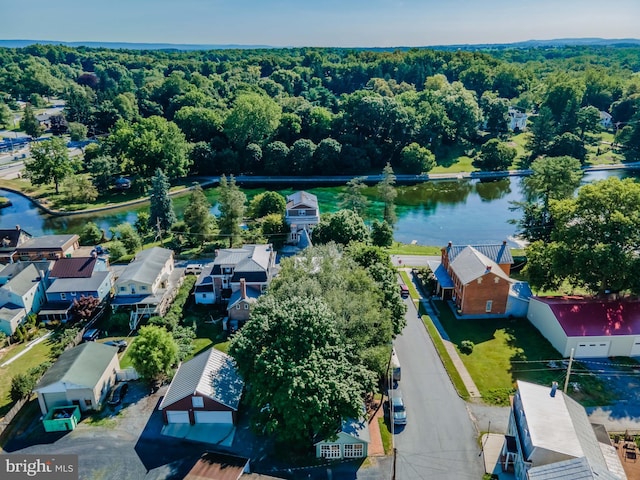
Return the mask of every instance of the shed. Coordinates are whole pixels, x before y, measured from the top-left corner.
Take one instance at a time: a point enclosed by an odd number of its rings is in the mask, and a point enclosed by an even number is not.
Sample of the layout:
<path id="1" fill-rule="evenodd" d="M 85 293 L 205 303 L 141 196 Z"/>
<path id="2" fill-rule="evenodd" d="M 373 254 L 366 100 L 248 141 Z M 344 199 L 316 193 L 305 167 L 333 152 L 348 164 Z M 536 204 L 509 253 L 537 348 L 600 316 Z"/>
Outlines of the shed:
<path id="1" fill-rule="evenodd" d="M 316 458 L 335 459 L 364 458 L 368 457 L 368 445 L 371 439 L 367 420 L 363 418 L 358 420 L 354 419 L 348 419 L 343 422 L 340 430 L 336 433 L 335 438 L 329 438 L 316 443 Z"/>

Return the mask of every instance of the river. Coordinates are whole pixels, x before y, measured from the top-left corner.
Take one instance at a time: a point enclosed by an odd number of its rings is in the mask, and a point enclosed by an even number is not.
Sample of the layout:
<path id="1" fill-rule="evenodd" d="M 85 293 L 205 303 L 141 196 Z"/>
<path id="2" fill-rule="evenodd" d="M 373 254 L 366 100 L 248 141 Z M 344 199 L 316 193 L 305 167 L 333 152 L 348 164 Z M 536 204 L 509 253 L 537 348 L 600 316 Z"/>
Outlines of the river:
<path id="1" fill-rule="evenodd" d="M 517 245 L 513 238 L 517 228 L 509 221 L 518 218 L 519 212 L 510 210 L 514 202 L 523 200 L 520 177 L 511 177 L 500 180 L 486 182 L 476 179 L 445 180 L 431 181 L 414 185 L 398 187 L 398 196 L 396 200 L 398 220 L 394 230 L 394 237 L 397 241 L 422 245 L 444 245 L 449 241 L 459 244 L 499 243 L 506 239 L 512 247 Z M 25 198 L 10 192 L 0 190 L 0 195 L 9 198 L 14 205 L 0 210 L 0 228 L 12 228 L 17 225 L 34 235 L 61 233 L 78 233 L 88 221 L 93 221 L 107 231 L 111 227 L 123 222 L 135 222 L 137 212 L 149 207 L 142 207 L 116 210 L 99 215 L 68 216 L 58 217 L 45 214 Z M 318 196 L 321 213 L 339 210 L 339 197 L 345 187 L 318 187 L 305 189 Z M 367 212 L 368 220 L 381 217 L 382 206 L 375 198 L 375 188 L 369 187 L 363 191 L 371 203 Z M 630 172 L 617 170 L 586 173 L 583 182 L 587 183 L 611 176 L 625 177 L 632 176 Z M 180 218 L 188 198 L 182 197 L 173 200 L 176 212 Z M 217 214 L 215 189 L 209 189 L 205 192 L 213 205 L 212 212 Z M 249 199 L 265 189 L 244 189 Z M 284 195 L 288 195 L 297 189 L 290 188 L 277 190 Z"/>

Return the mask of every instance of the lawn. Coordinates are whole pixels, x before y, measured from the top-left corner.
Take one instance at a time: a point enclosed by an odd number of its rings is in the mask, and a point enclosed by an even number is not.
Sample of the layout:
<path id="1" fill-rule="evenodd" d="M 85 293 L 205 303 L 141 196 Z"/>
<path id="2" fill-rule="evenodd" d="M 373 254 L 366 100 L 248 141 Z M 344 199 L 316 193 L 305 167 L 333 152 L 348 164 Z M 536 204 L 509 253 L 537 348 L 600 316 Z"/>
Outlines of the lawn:
<path id="1" fill-rule="evenodd" d="M 440 312 L 440 322 L 459 351 L 462 340 L 471 340 L 475 346 L 470 354 L 459 354 L 487 404 L 508 405 L 508 395 L 513 391 L 516 380 L 523 380 L 543 385 L 551 385 L 551 381 L 557 381 L 560 385 L 564 385 L 565 369 L 551 369 L 547 365 L 550 360 L 561 360 L 561 356 L 541 334 L 525 319 L 502 319 L 456 320 L 446 303 L 436 302 Z M 612 393 L 607 390 L 605 384 L 597 378 L 589 376 L 571 377 L 580 383 L 580 392 L 569 392 L 570 396 L 586 406 L 605 405 L 612 401 Z M 580 366 L 576 361 L 576 369 Z"/>
<path id="2" fill-rule="evenodd" d="M 428 255 L 433 256 L 435 255 L 440 256 L 441 252 L 441 246 L 427 246 L 419 245 L 405 244 L 394 242 L 392 246 L 387 248 L 386 250 L 389 255 Z"/>
<path id="3" fill-rule="evenodd" d="M 50 338 L 32 347 L 30 351 L 5 367 L 0 368 L 0 417 L 4 416 L 10 409 L 13 403 L 10 397 L 11 381 L 16 374 L 25 373 L 30 369 L 47 362 L 52 362 L 51 355 L 51 351 L 53 344 Z M 10 347 L 7 353 L 0 358 L 0 364 L 16 355 L 17 353 L 25 348 L 25 344 L 21 344 Z"/>

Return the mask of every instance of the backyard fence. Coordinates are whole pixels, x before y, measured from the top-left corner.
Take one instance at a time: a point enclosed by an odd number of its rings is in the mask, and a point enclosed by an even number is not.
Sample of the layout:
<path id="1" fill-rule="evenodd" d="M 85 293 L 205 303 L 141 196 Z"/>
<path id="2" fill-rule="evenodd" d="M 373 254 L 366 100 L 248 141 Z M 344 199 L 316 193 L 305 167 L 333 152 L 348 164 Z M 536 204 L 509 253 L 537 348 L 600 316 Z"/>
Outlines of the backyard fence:
<path id="1" fill-rule="evenodd" d="M 2 435 L 11 422 L 20 411 L 25 404 L 29 401 L 29 396 L 18 401 L 0 421 L 0 437 Z"/>

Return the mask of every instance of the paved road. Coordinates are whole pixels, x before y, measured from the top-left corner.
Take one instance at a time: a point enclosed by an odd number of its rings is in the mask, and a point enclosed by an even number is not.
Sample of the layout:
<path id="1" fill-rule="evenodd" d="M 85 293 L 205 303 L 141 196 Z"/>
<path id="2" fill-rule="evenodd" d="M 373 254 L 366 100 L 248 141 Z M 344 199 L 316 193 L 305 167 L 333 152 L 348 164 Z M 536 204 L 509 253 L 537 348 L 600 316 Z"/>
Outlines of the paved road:
<path id="1" fill-rule="evenodd" d="M 484 470 L 477 440 L 477 433 L 470 418 L 464 401 L 458 397 L 427 333 L 418 316 L 412 302 L 408 298 L 407 327 L 394 343 L 402 368 L 402 378 L 400 385 L 407 405 L 408 425 L 395 433 L 395 443 L 397 450 L 397 479 L 402 480 L 426 479 L 477 480 L 483 477 Z"/>

